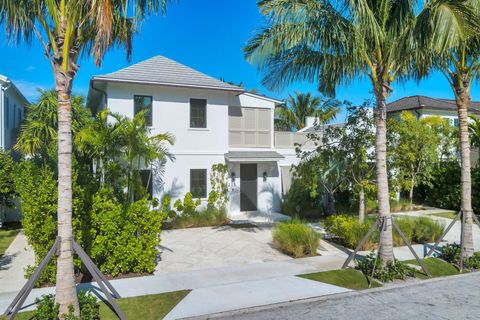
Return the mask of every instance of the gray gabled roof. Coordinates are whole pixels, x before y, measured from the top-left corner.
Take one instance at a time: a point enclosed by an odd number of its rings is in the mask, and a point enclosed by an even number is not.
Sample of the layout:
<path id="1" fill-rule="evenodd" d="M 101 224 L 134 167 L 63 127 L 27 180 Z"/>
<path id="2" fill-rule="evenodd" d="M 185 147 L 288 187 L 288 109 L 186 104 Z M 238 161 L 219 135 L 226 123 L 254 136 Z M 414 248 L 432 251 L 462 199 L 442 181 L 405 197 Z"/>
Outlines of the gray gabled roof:
<path id="1" fill-rule="evenodd" d="M 411 96 L 400 99 L 387 104 L 387 112 L 397 112 L 406 110 L 423 109 L 421 108 L 427 109 L 453 111 L 457 111 L 455 100 L 449 99 L 426 97 L 428 96 L 415 95 L 417 96 Z M 480 102 L 472 101 L 468 112 L 476 113 L 480 113 Z"/>
<path id="2" fill-rule="evenodd" d="M 95 76 L 92 80 L 134 83 L 151 84 L 185 87 L 203 88 L 242 92 L 246 91 L 243 88 L 221 81 L 161 55 L 158 55 L 151 58 L 111 73 Z"/>

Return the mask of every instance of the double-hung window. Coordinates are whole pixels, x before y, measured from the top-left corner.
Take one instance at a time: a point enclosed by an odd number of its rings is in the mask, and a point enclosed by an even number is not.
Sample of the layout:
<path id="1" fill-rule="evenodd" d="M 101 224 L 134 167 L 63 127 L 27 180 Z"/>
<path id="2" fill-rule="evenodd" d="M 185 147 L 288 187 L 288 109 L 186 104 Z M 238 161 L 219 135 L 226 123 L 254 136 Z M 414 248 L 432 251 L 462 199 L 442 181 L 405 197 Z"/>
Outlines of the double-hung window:
<path id="1" fill-rule="evenodd" d="M 203 99 L 190 99 L 190 128 L 206 128 L 207 126 L 207 100 Z"/>
<path id="2" fill-rule="evenodd" d="M 190 172 L 190 191 L 192 194 L 194 198 L 206 198 L 207 196 L 207 170 L 205 169 L 191 169 Z"/>
<path id="3" fill-rule="evenodd" d="M 134 114 L 136 115 L 140 112 L 144 110 L 145 110 L 145 122 L 147 126 L 152 126 L 152 96 L 136 95 L 134 95 Z"/>

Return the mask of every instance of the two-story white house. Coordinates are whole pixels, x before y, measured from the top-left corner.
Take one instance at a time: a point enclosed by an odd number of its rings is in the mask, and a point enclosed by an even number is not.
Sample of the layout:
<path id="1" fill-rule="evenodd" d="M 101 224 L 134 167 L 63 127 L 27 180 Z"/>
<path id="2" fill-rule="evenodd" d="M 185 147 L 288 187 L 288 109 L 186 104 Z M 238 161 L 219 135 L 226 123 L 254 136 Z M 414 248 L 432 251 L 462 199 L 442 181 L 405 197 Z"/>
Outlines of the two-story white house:
<path id="1" fill-rule="evenodd" d="M 224 163 L 228 165 L 229 202 L 228 207 L 230 216 L 251 215 L 275 216 L 280 210 L 281 196 L 288 191 L 292 175 L 290 171 L 291 165 L 298 162 L 294 149 L 294 142 L 304 142 L 306 133 L 274 132 L 274 108 L 283 102 L 279 100 L 248 92 L 240 87 L 218 80 L 163 56 L 157 56 L 109 74 L 94 76 L 91 80 L 87 103 L 94 112 L 106 108 L 113 112 L 132 117 L 140 110 L 148 109 L 147 121 L 151 126 L 153 134 L 169 132 L 175 136 L 176 142 L 169 149 L 176 159 L 166 163 L 162 177 L 153 171 L 152 195 L 159 198 L 164 194 L 170 194 L 173 200 L 183 197 L 186 192 L 192 192 L 193 196 L 206 201 L 210 188 L 209 176 L 213 164 Z"/>
<path id="2" fill-rule="evenodd" d="M 16 143 L 19 129 L 25 113 L 25 107 L 29 102 L 9 78 L 0 74 L 0 149 L 5 150 L 11 150 Z M 0 227 L 4 221 L 17 221 L 21 219 L 19 207 L 17 202 L 17 207 L 11 208 L 1 205 L 0 206 Z M 14 152 L 14 157 L 17 156 Z"/>

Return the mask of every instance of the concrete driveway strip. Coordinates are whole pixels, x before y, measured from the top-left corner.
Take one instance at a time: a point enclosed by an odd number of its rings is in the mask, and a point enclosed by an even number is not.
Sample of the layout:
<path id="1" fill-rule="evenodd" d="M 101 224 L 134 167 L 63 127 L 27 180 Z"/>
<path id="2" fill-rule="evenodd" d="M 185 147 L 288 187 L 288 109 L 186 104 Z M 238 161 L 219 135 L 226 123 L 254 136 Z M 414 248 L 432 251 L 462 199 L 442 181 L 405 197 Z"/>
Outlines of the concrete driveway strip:
<path id="1" fill-rule="evenodd" d="M 269 279 L 211 287 L 194 290 L 185 298 L 167 315 L 165 319 L 178 319 L 195 316 L 204 315 L 214 312 L 218 312 L 289 301 L 350 291 L 351 290 L 327 284 L 292 276 L 288 276 Z"/>
<path id="2" fill-rule="evenodd" d="M 370 290 L 359 292 L 355 292 L 274 305 L 265 307 L 254 308 L 198 317 L 194 319 L 231 319 L 235 320 L 252 319 L 258 320 L 275 319 L 300 319 L 304 320 L 315 319 L 376 320 L 374 319 L 405 320 L 421 319 L 425 320 L 462 319 L 479 319 L 480 309 L 478 302 L 480 298 L 480 273 L 468 274 L 424 281 L 417 283 Z"/>

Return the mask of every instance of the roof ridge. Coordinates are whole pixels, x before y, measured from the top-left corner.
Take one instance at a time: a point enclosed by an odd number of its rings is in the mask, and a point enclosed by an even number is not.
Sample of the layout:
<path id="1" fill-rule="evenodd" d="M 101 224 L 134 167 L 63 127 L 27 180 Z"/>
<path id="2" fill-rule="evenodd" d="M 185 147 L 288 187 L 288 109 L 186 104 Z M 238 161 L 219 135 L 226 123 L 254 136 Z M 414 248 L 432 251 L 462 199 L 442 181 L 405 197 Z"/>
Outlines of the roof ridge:
<path id="1" fill-rule="evenodd" d="M 203 87 L 207 88 L 240 91 L 245 91 L 241 87 L 231 84 L 211 76 L 201 71 L 195 69 L 187 65 L 162 55 L 154 55 L 154 56 L 112 72 L 93 77 L 120 81 L 121 80 L 128 82 L 135 82 L 170 85 L 181 85 L 191 87 Z"/>

